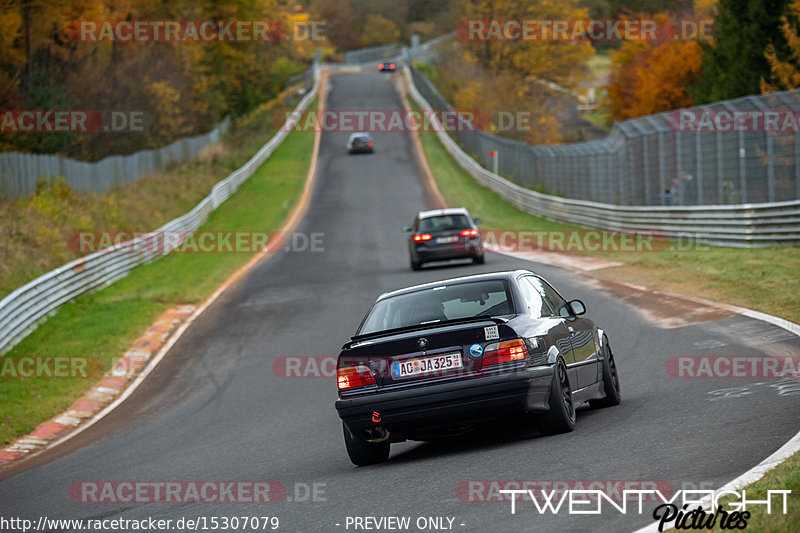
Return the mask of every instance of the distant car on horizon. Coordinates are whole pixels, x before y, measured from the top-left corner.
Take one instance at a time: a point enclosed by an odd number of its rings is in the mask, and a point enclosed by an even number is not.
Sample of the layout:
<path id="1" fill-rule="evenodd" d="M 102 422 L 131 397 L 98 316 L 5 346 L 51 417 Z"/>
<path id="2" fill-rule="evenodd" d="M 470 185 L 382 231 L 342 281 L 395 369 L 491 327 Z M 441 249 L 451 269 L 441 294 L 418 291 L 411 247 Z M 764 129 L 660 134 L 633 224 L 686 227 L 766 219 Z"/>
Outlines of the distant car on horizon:
<path id="1" fill-rule="evenodd" d="M 481 241 L 480 231 L 477 225 L 482 222 L 480 218 L 473 219 L 467 210 L 462 207 L 420 211 L 416 216 L 412 225 L 402 228 L 407 232 L 411 232 L 408 242 L 411 270 L 419 270 L 425 262 L 467 258 L 471 258 L 475 264 L 484 264 L 484 252 Z"/>
<path id="2" fill-rule="evenodd" d="M 350 154 L 357 153 L 370 153 L 374 152 L 373 141 L 369 133 L 363 132 L 357 132 L 352 134 L 351 134 L 347 142 L 347 149 Z"/>
<path id="3" fill-rule="evenodd" d="M 378 70 L 382 72 L 388 72 L 390 73 L 395 71 L 396 67 L 395 63 L 388 62 L 386 63 L 380 63 L 378 67 Z"/>

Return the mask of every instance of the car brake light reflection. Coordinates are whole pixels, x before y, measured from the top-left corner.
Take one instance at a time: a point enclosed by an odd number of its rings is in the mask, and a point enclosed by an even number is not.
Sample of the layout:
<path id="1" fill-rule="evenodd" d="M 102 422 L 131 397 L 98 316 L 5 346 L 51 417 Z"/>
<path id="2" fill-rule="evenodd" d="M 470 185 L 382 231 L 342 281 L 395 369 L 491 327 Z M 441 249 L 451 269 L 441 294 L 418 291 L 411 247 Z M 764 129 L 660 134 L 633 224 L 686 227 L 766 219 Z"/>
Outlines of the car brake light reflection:
<path id="1" fill-rule="evenodd" d="M 483 366 L 523 360 L 528 357 L 528 352 L 525 343 L 522 339 L 512 339 L 514 340 L 503 341 L 490 344 L 485 349 L 483 359 Z"/>
<path id="2" fill-rule="evenodd" d="M 340 390 L 376 384 L 373 374 L 366 365 L 359 365 L 355 366 L 345 367 L 337 369 L 337 385 Z"/>

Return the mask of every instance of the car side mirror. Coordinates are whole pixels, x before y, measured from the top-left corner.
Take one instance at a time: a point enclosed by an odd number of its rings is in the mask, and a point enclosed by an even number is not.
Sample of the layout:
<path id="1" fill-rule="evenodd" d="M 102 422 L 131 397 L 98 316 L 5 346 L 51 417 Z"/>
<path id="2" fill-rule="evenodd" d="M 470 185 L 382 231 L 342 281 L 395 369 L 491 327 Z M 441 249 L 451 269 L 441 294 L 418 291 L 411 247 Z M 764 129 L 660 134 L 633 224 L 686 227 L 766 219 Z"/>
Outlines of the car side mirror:
<path id="1" fill-rule="evenodd" d="M 404 226 L 402 229 L 403 232 L 411 232 L 412 230 L 411 226 Z"/>
<path id="2" fill-rule="evenodd" d="M 575 300 L 569 301 L 569 305 L 572 312 L 575 316 L 586 314 L 586 309 L 584 303 L 580 300 Z"/>
<path id="3" fill-rule="evenodd" d="M 477 226 L 483 222 L 481 218 L 480 217 L 472 219 Z"/>

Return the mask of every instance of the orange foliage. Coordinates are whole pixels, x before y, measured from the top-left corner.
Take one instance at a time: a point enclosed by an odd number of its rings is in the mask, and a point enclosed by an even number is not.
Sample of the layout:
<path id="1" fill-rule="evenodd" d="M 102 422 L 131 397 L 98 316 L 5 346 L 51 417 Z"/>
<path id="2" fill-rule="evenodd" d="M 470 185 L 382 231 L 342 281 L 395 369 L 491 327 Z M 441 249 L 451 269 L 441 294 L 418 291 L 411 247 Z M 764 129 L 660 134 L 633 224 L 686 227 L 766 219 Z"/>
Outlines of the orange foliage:
<path id="1" fill-rule="evenodd" d="M 641 42 L 626 42 L 612 57 L 612 72 L 609 78 L 607 104 L 612 116 L 616 121 L 691 106 L 693 102 L 688 89 L 695 81 L 702 71 L 701 49 L 697 41 L 669 41 L 659 44 L 653 44 Z"/>

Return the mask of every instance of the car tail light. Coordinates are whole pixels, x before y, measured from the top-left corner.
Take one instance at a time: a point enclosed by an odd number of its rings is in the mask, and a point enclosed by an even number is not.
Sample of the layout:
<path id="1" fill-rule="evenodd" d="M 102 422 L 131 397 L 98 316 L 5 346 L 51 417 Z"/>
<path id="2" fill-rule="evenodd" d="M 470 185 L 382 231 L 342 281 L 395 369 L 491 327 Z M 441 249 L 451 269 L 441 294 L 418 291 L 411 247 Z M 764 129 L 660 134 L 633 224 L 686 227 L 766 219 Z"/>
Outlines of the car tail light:
<path id="1" fill-rule="evenodd" d="M 363 386 L 376 384 L 373 374 L 366 365 L 356 365 L 337 369 L 337 379 L 338 389 L 349 389 Z"/>
<path id="2" fill-rule="evenodd" d="M 413 241 L 418 242 L 423 241 L 427 241 L 432 239 L 432 236 L 429 234 L 417 234 L 419 235 L 415 235 L 414 234 Z"/>
<path id="3" fill-rule="evenodd" d="M 466 229 L 461 231 L 461 236 L 470 237 L 478 236 L 480 232 L 476 229 Z"/>
<path id="4" fill-rule="evenodd" d="M 381 69 L 385 68 L 384 67 L 384 64 L 380 64 L 379 67 Z"/>
<path id="5" fill-rule="evenodd" d="M 372 141 L 368 141 L 367 144 L 368 147 L 372 147 L 372 143 L 373 145 Z"/>
<path id="6" fill-rule="evenodd" d="M 483 366 L 498 364 L 507 362 L 520 361 L 528 358 L 528 352 L 525 342 L 521 339 L 512 339 L 514 340 L 503 341 L 490 344 L 485 349 L 483 357 Z"/>
<path id="7" fill-rule="evenodd" d="M 394 69 L 395 68 L 395 64 L 390 64 L 390 69 Z"/>

